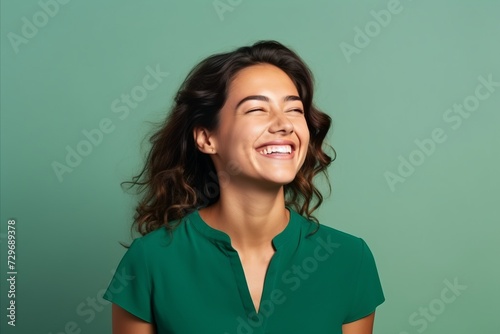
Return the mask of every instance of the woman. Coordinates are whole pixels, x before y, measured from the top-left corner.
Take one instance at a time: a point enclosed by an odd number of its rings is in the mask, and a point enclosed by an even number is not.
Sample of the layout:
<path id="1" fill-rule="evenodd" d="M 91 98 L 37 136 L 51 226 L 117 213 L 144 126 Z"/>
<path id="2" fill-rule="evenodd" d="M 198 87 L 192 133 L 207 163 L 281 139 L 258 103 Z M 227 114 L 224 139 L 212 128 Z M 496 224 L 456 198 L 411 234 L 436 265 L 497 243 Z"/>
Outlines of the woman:
<path id="1" fill-rule="evenodd" d="M 331 122 L 331 118 L 313 105 L 313 77 L 309 69 L 294 52 L 275 41 L 260 41 L 251 46 L 207 57 L 190 72 L 177 94 L 171 114 L 151 139 L 152 147 L 143 170 L 132 183 L 144 192 L 135 217 L 134 225 L 143 236 L 134 240 L 122 259 L 104 297 L 112 303 L 113 334 L 178 333 L 182 334 L 277 333 L 323 333 L 372 334 L 375 308 L 385 300 L 372 254 L 363 240 L 319 223 L 311 214 L 322 203 L 322 196 L 313 183 L 314 176 L 325 171 L 332 160 L 322 149 Z"/>

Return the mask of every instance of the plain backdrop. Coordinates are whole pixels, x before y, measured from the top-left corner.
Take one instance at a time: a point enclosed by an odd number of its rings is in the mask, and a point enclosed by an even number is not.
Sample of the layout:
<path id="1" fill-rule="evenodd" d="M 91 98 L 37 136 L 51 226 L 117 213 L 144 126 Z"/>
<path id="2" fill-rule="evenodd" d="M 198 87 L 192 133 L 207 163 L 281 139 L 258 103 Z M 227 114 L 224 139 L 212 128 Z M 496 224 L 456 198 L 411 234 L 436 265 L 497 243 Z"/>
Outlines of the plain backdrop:
<path id="1" fill-rule="evenodd" d="M 173 96 L 190 69 L 204 57 L 264 39 L 275 39 L 295 50 L 308 64 L 316 77 L 316 105 L 334 119 L 328 142 L 337 150 L 337 158 L 329 169 L 333 192 L 316 213 L 321 223 L 366 239 L 375 257 L 387 301 L 376 310 L 375 334 L 497 333 L 500 290 L 499 239 L 500 87 L 500 2 L 491 0 L 471 1 L 392 0 L 362 1 L 221 0 L 217 1 L 86 1 L 27 0 L 1 2 L 1 309 L 1 333 L 109 333 L 111 329 L 111 305 L 100 298 L 125 250 L 117 241 L 131 242 L 129 231 L 136 198 L 120 189 L 120 182 L 130 179 L 141 166 L 148 147 L 146 136 L 151 130 L 151 123 L 164 118 L 172 103 Z M 16 221 L 16 327 L 8 326 L 7 221 Z"/>

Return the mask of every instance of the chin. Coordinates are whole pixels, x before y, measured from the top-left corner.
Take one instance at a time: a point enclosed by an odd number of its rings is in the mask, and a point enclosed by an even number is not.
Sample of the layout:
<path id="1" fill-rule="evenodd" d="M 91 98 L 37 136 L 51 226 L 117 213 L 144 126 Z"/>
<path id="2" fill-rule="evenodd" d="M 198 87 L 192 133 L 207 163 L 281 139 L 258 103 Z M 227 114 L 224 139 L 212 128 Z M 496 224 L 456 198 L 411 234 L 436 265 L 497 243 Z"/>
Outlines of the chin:
<path id="1" fill-rule="evenodd" d="M 282 175 L 274 177 L 269 177 L 265 179 L 279 185 L 286 185 L 294 181 L 296 175 L 295 174 L 293 175 Z"/>

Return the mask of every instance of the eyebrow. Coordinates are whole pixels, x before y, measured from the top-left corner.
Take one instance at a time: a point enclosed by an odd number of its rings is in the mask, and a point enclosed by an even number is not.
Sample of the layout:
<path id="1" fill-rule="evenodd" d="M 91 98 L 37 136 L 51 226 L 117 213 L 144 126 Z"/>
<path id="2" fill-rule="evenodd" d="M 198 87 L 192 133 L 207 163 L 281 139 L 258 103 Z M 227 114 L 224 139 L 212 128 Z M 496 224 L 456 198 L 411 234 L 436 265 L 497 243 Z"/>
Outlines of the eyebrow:
<path id="1" fill-rule="evenodd" d="M 270 101 L 268 97 L 263 95 L 251 95 L 249 96 L 248 96 L 239 101 L 236 106 L 235 109 L 237 109 L 240 105 L 249 100 L 258 100 L 268 102 Z M 285 102 L 292 101 L 302 101 L 300 97 L 295 95 L 288 95 L 283 98 L 284 103 Z"/>

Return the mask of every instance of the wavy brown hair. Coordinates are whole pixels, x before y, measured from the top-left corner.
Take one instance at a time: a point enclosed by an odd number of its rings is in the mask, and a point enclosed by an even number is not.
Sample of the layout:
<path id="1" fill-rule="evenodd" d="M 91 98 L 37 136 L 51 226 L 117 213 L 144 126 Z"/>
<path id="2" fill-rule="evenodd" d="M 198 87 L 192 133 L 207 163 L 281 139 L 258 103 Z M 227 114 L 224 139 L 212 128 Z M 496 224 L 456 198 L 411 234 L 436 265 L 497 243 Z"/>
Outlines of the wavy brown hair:
<path id="1" fill-rule="evenodd" d="M 195 127 L 203 127 L 211 131 L 217 128 L 219 120 L 219 112 L 226 101 L 230 82 L 241 69 L 254 65 L 265 63 L 273 65 L 284 71 L 295 84 L 304 107 L 304 112 L 310 135 L 310 141 L 305 161 L 292 182 L 284 186 L 286 205 L 317 224 L 315 233 L 319 227 L 319 222 L 312 214 L 322 203 L 323 197 L 320 191 L 314 186 L 313 179 L 317 174 L 323 173 L 331 190 L 327 172 L 327 168 L 336 157 L 335 150 L 324 141 L 331 124 L 331 118 L 316 107 L 313 103 L 314 83 L 313 74 L 304 62 L 295 52 L 276 41 L 269 40 L 257 42 L 250 46 L 241 47 L 231 52 L 215 54 L 204 59 L 191 70 L 177 92 L 170 112 L 165 120 L 158 124 L 154 133 L 150 138 L 151 147 L 142 171 L 130 181 L 123 182 L 137 187 L 137 192 L 142 195 L 135 211 L 134 220 L 131 228 L 144 235 L 165 225 L 170 234 L 182 222 L 181 218 L 194 210 L 217 202 L 220 196 L 219 177 L 210 156 L 199 151 L 195 145 L 193 131 Z M 335 154 L 333 159 L 323 151 L 323 145 L 330 147 Z"/>

